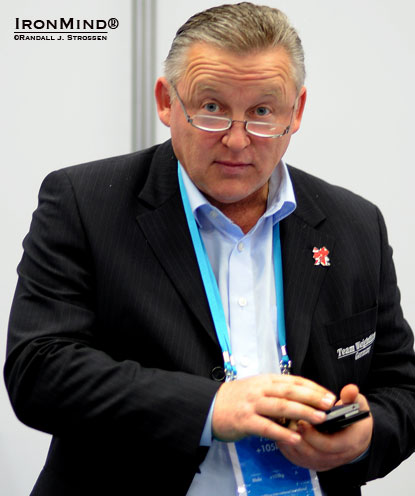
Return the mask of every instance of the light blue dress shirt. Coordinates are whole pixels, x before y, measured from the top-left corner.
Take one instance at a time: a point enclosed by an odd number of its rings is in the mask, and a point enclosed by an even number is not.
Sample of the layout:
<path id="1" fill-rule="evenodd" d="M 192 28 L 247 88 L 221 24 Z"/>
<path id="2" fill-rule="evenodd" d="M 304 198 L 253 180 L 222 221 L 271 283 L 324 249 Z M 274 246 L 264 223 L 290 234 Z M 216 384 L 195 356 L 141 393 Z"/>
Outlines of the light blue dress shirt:
<path id="1" fill-rule="evenodd" d="M 270 180 L 267 206 L 266 211 L 253 228 L 246 234 L 219 210 L 213 206 L 209 202 L 190 180 L 185 170 L 181 167 L 182 176 L 191 207 L 200 231 L 219 289 L 226 319 L 230 333 L 231 346 L 239 379 L 262 373 L 279 373 L 279 354 L 276 325 L 277 315 L 272 249 L 273 225 L 289 215 L 296 209 L 296 203 L 293 188 L 286 165 L 281 161 L 274 170 Z M 211 446 L 206 458 L 200 467 L 201 473 L 196 474 L 187 496 L 228 496 L 238 494 L 226 443 L 212 440 L 210 412 L 200 444 Z"/>

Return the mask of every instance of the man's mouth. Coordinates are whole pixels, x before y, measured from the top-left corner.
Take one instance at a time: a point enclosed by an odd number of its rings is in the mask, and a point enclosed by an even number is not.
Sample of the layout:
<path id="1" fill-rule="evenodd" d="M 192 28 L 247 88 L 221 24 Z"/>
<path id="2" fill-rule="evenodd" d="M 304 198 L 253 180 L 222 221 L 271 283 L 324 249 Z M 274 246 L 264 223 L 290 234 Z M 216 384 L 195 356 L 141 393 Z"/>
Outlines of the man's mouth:
<path id="1" fill-rule="evenodd" d="M 220 160 L 216 160 L 216 163 L 229 167 L 244 167 L 252 165 L 250 162 L 229 161 Z"/>

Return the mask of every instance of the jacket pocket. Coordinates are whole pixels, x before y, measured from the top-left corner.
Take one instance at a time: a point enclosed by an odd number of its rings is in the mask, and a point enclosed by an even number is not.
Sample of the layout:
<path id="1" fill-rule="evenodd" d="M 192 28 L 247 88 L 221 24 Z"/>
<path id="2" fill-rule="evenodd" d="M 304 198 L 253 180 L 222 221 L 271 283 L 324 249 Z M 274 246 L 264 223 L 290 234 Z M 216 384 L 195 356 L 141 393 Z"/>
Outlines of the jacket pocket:
<path id="1" fill-rule="evenodd" d="M 345 385 L 352 383 L 358 385 L 361 389 L 365 387 L 369 378 L 370 368 L 376 340 L 376 328 L 378 307 L 375 306 L 342 319 L 313 326 L 311 333 L 308 351 L 301 373 L 307 377 L 326 387 L 337 395 Z"/>
<path id="2" fill-rule="evenodd" d="M 369 371 L 376 338 L 377 306 L 370 308 L 344 319 L 334 322 L 329 323 L 325 325 L 326 336 L 329 347 L 330 362 L 333 364 L 333 372 L 336 377 L 341 377 L 344 384 L 352 382 L 358 384 L 361 388 L 365 384 Z"/>
<path id="3" fill-rule="evenodd" d="M 334 322 L 325 325 L 328 342 L 334 347 L 347 348 L 352 352 L 353 348 L 358 351 L 374 342 L 376 336 L 377 306 L 371 308 L 353 315 L 347 318 Z M 341 354 L 340 358 L 346 354 Z"/>

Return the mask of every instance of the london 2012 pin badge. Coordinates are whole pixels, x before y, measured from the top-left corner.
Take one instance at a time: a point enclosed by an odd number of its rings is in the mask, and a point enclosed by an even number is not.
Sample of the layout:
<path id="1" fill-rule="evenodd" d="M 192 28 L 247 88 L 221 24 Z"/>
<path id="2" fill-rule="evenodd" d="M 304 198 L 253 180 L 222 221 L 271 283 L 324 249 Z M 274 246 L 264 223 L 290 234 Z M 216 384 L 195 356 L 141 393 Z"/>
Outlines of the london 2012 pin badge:
<path id="1" fill-rule="evenodd" d="M 324 246 L 320 248 L 314 247 L 313 250 L 314 265 L 316 266 L 320 265 L 325 267 L 330 266 L 329 251 L 325 246 Z"/>

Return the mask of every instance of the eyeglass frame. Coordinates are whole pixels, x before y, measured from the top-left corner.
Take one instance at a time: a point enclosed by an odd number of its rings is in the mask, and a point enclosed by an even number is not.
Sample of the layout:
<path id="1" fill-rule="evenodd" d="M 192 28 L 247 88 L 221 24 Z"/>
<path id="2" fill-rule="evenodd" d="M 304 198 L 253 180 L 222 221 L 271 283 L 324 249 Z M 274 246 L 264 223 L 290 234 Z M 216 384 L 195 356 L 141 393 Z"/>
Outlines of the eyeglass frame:
<path id="1" fill-rule="evenodd" d="M 280 138 L 286 135 L 290 130 L 292 123 L 295 108 L 296 108 L 297 99 L 293 106 L 289 125 L 285 129 L 283 132 L 275 135 L 264 135 L 252 131 L 247 128 L 249 123 L 256 124 L 265 124 L 259 121 L 238 120 L 224 117 L 203 115 L 203 117 L 212 118 L 229 122 L 228 123 L 228 126 L 222 129 L 217 130 L 213 129 L 209 129 L 198 126 L 193 122 L 193 118 L 201 114 L 196 114 L 195 116 L 191 117 L 188 113 L 175 85 L 171 84 L 171 86 L 174 90 L 183 111 L 186 117 L 187 122 L 197 129 L 207 132 L 224 132 L 229 130 L 232 126 L 234 122 L 239 122 L 244 124 L 245 131 L 249 134 L 256 137 L 267 138 L 274 138 L 272 139 Z"/>

